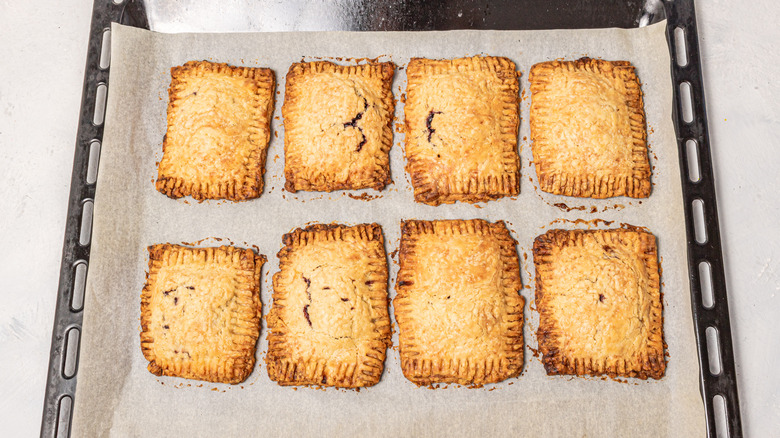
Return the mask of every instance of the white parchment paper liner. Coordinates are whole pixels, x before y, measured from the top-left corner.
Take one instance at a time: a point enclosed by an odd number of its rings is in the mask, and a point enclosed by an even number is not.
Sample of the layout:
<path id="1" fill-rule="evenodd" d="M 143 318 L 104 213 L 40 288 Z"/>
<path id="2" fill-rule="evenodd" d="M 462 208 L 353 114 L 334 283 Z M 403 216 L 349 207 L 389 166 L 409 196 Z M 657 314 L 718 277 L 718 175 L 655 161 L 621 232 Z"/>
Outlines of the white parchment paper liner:
<path id="1" fill-rule="evenodd" d="M 99 172 L 73 428 L 74 436 L 263 436 L 273 434 L 303 436 L 539 436 L 704 436 L 704 410 L 698 387 L 697 355 L 692 323 L 678 155 L 672 121 L 672 88 L 664 22 L 646 28 L 625 30 L 386 32 L 367 33 L 321 32 L 226 34 L 160 34 L 119 25 L 113 25 L 110 86 Z M 265 325 L 258 343 L 258 363 L 252 375 L 241 385 L 212 384 L 149 374 L 140 347 L 140 293 L 145 280 L 148 244 L 194 242 L 211 237 L 201 245 L 229 243 L 258 249 L 270 259 L 262 271 L 264 315 L 271 306 L 271 275 L 277 271 L 282 234 L 313 222 L 355 224 L 375 221 L 383 226 L 388 254 L 398 247 L 401 219 L 414 219 L 480 218 L 506 221 L 519 246 L 526 307 L 524 371 L 520 377 L 478 389 L 453 386 L 434 390 L 416 387 L 402 376 L 397 349 L 389 349 L 384 376 L 377 386 L 359 391 L 280 387 L 268 379 L 263 359 L 267 348 Z M 392 184 L 371 201 L 353 199 L 343 192 L 291 194 L 283 191 L 283 129 L 280 113 L 284 95 L 284 77 L 292 62 L 322 58 L 380 58 L 404 67 L 411 57 L 447 58 L 480 54 L 510 57 L 522 72 L 519 143 L 521 162 L 521 195 L 475 206 L 466 204 L 432 207 L 414 203 L 410 183 L 403 169 L 403 135 L 396 132 L 391 157 Z M 540 358 L 533 356 L 538 318 L 533 301 L 532 239 L 550 228 L 584 228 L 590 225 L 575 221 L 600 219 L 646 227 L 657 236 L 663 271 L 664 329 L 670 360 L 663 380 L 619 382 L 607 379 L 546 376 Z M 645 96 L 653 186 L 652 196 L 642 201 L 623 198 L 595 200 L 553 196 L 539 191 L 533 168 L 528 128 L 529 97 L 527 74 L 533 63 L 555 59 L 575 59 L 584 56 L 631 61 L 637 68 Z M 278 93 L 263 196 L 250 202 L 172 200 L 157 192 L 153 185 L 166 127 L 166 108 L 171 66 L 204 59 L 238 65 L 270 67 L 276 72 Z M 397 69 L 394 85 L 397 124 L 402 124 L 405 69 Z M 390 257 L 390 294 L 392 299 L 397 265 Z M 561 210 L 555 202 L 585 209 Z"/>

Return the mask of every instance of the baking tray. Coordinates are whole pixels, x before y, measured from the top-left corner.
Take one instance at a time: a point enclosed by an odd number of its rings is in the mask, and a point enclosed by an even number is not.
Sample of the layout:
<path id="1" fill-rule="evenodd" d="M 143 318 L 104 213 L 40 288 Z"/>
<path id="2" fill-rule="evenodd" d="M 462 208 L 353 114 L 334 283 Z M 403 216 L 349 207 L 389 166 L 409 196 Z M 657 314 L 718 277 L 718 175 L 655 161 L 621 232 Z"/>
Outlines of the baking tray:
<path id="1" fill-rule="evenodd" d="M 83 313 L 83 294 L 90 253 L 91 216 L 103 129 L 102 122 L 110 68 L 108 52 L 111 22 L 162 32 L 192 32 L 342 30 L 357 31 L 483 29 L 513 30 L 639 27 L 667 19 L 667 39 L 672 60 L 670 70 L 675 90 L 673 115 L 677 136 L 685 212 L 693 321 L 699 356 L 700 388 L 704 404 L 708 436 L 742 436 L 742 431 L 710 149 L 693 0 L 658 1 L 605 0 L 499 1 L 395 2 L 387 0 L 370 3 L 356 0 L 334 2 L 300 1 L 287 2 L 231 0 L 223 2 L 185 0 L 174 3 L 156 0 L 94 0 L 69 202 L 41 431 L 41 437 L 69 436 L 77 380 L 79 340 Z"/>

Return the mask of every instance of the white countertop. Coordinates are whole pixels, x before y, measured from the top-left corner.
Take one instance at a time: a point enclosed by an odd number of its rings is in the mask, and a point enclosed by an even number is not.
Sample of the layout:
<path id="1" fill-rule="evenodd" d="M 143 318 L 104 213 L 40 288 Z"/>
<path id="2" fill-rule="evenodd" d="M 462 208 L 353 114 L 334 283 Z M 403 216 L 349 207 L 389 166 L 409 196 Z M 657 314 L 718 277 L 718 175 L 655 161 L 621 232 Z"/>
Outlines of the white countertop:
<path id="1" fill-rule="evenodd" d="M 36 1 L 0 0 L 0 203 L 0 222 L 6 248 L 0 256 L 0 399 L 0 420 L 4 436 L 33 436 L 39 434 L 64 231 L 92 3 L 86 0 Z M 780 430 L 780 373 L 771 371 L 780 361 L 780 332 L 772 321 L 780 315 L 780 201 L 773 190 L 780 189 L 780 147 L 769 140 L 780 134 L 780 86 L 774 78 L 780 63 L 779 3 L 769 0 L 758 0 L 742 5 L 727 0 L 699 1 L 697 12 L 725 262 L 743 422 L 746 436 L 773 436 Z"/>

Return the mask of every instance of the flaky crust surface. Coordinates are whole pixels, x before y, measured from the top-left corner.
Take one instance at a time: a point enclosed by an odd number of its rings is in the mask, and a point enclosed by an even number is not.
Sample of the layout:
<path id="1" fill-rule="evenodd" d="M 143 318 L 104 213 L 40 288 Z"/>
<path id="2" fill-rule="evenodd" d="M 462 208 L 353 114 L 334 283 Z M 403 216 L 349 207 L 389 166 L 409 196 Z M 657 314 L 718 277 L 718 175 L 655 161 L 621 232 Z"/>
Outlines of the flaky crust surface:
<path id="1" fill-rule="evenodd" d="M 460 201 L 474 203 L 519 194 L 519 160 L 517 149 L 519 84 L 515 64 L 505 57 L 473 57 L 448 60 L 412 59 L 407 68 L 408 81 L 405 108 L 405 122 L 407 171 L 410 175 L 416 201 L 431 205 Z"/>
<path id="2" fill-rule="evenodd" d="M 274 75 L 270 69 L 260 68 L 236 67 L 204 61 L 192 61 L 171 69 L 172 82 L 169 89 L 168 128 L 163 143 L 163 156 L 158 166 L 157 190 L 172 198 L 191 196 L 198 200 L 211 199 L 246 200 L 259 197 L 263 190 L 263 177 L 270 132 L 270 120 L 273 110 Z"/>
<path id="3" fill-rule="evenodd" d="M 389 62 L 344 66 L 324 61 L 292 64 L 287 75 L 284 103 L 282 109 L 285 131 L 285 188 L 289 191 L 326 191 L 370 188 L 381 190 L 390 182 L 389 153 L 392 146 L 392 124 L 394 104 L 391 88 L 395 65 Z"/>
<path id="4" fill-rule="evenodd" d="M 551 230 L 535 239 L 533 251 L 536 274 L 536 306 L 541 316 L 537 336 L 547 374 L 601 375 L 661 379 L 665 371 L 662 306 L 659 281 L 659 270 L 655 238 L 652 234 L 638 229 L 615 229 L 611 230 Z"/>
<path id="5" fill-rule="evenodd" d="M 523 364 L 523 299 L 518 292 L 521 287 L 519 263 L 514 241 L 503 222 L 491 223 L 481 220 L 423 221 L 412 220 L 402 222 L 400 265 L 394 302 L 395 316 L 399 326 L 400 353 L 402 370 L 407 379 L 419 385 L 448 382 L 476 386 L 497 382 L 520 374 Z"/>
<path id="6" fill-rule="evenodd" d="M 266 261 L 265 255 L 257 255 L 251 250 L 225 246 L 214 248 L 191 248 L 169 244 L 157 244 L 149 247 L 149 273 L 141 297 L 141 347 L 145 358 L 149 361 L 148 370 L 154 374 L 225 383 L 240 383 L 250 375 L 254 367 L 256 342 L 259 336 L 261 304 L 259 296 L 261 267 Z"/>
<path id="7" fill-rule="evenodd" d="M 532 99 L 530 118 L 533 157 L 540 186 L 543 191 L 555 194 L 579 197 L 604 198 L 619 196 L 638 198 L 649 197 L 651 190 L 651 172 L 646 141 L 646 129 L 642 93 L 634 67 L 628 61 L 609 61 L 584 58 L 576 61 L 553 61 L 536 64 L 531 69 L 529 76 Z"/>
<path id="8" fill-rule="evenodd" d="M 388 272 L 381 227 L 376 224 L 365 224 L 352 227 L 341 225 L 315 225 L 284 235 L 284 247 L 279 253 L 280 271 L 273 276 L 273 306 L 267 317 L 269 349 L 266 359 L 269 378 L 281 385 L 316 385 L 352 388 L 376 385 L 382 375 L 387 348 L 391 342 L 391 331 L 388 310 L 387 287 Z"/>

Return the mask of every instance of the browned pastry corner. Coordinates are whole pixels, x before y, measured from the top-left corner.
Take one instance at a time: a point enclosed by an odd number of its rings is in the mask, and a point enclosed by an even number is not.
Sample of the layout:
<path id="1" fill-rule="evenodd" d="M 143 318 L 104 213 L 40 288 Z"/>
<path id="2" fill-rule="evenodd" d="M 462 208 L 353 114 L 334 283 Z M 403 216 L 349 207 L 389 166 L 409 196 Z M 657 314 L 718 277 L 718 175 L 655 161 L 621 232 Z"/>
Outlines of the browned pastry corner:
<path id="1" fill-rule="evenodd" d="M 387 288 L 388 272 L 381 227 L 375 223 L 354 226 L 334 225 L 315 225 L 286 234 L 283 239 L 284 247 L 279 251 L 280 271 L 273 276 L 273 306 L 267 317 L 269 350 L 266 359 L 269 378 L 281 385 L 314 385 L 353 388 L 372 386 L 379 381 L 383 372 L 386 350 L 391 343 L 391 330 L 388 308 Z"/>
<path id="2" fill-rule="evenodd" d="M 171 68 L 172 83 L 169 89 L 168 120 L 167 132 L 163 142 L 163 156 L 158 167 L 157 190 L 172 198 L 190 196 L 198 200 L 221 199 L 240 201 L 259 197 L 263 190 L 263 177 L 270 132 L 270 120 L 273 110 L 274 75 L 270 69 L 260 68 L 236 67 L 204 61 L 191 61 L 181 66 Z"/>
<path id="3" fill-rule="evenodd" d="M 405 108 L 405 149 L 407 161 L 406 169 L 410 176 L 416 201 L 431 205 L 461 201 L 470 203 L 481 202 L 519 194 L 519 159 L 517 151 L 519 84 L 515 64 L 507 58 L 486 56 L 445 60 L 413 58 L 407 68 L 408 81 Z"/>
<path id="4" fill-rule="evenodd" d="M 157 244 L 149 247 L 149 273 L 141 297 L 141 347 L 145 358 L 149 361 L 148 368 L 153 374 L 224 383 L 241 383 L 251 374 L 255 361 L 255 350 L 260 328 L 261 304 L 259 294 L 261 269 L 266 260 L 265 256 L 256 254 L 251 250 L 225 246 L 214 248 L 192 248 L 169 244 Z"/>
<path id="5" fill-rule="evenodd" d="M 416 384 L 453 383 L 475 386 L 497 382 L 520 375 L 523 365 L 523 316 L 524 298 L 518 293 L 521 288 L 519 261 L 514 241 L 503 222 L 492 223 L 477 219 L 471 220 L 425 221 L 403 221 L 400 249 L 400 265 L 394 302 L 395 315 L 400 330 L 399 334 L 401 365 L 404 376 Z"/>
<path id="6" fill-rule="evenodd" d="M 537 338 L 547 374 L 601 375 L 659 379 L 663 377 L 666 365 L 664 354 L 663 321 L 658 261 L 655 237 L 650 233 L 637 229 L 615 229 L 611 230 L 552 230 L 536 238 L 533 249 L 536 272 L 536 304 L 540 317 Z"/>
<path id="7" fill-rule="evenodd" d="M 646 138 L 646 128 L 641 87 L 633 65 L 626 61 L 608 61 L 583 58 L 576 61 L 553 61 L 536 64 L 531 69 L 529 76 L 532 99 L 530 111 L 530 124 L 534 162 L 541 190 L 554 194 L 579 197 L 604 198 L 619 196 L 646 198 L 651 193 L 650 168 Z"/>
<path id="8" fill-rule="evenodd" d="M 391 88 L 395 65 L 389 62 L 344 66 L 324 61 L 292 64 L 287 75 L 282 113 L 284 121 L 285 166 L 286 190 L 291 191 L 327 191 L 371 188 L 381 191 L 390 181 L 389 154 L 393 139 L 392 127 L 394 104 Z"/>

